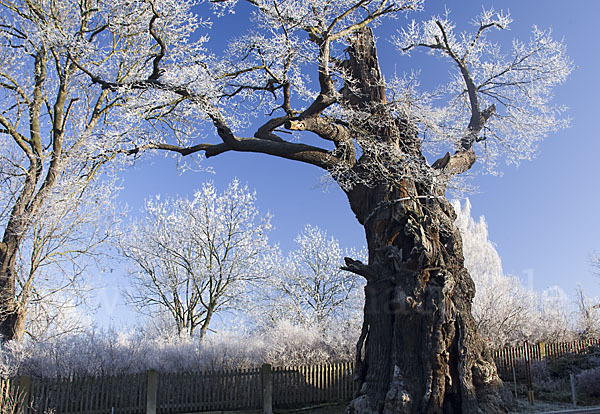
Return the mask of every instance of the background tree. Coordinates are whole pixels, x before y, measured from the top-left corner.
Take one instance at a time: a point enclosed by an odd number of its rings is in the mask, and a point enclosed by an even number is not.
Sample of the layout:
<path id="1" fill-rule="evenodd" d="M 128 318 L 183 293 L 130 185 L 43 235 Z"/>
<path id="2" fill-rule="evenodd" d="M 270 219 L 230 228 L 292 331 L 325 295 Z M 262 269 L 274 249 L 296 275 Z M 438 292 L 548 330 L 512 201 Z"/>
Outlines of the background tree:
<path id="1" fill-rule="evenodd" d="M 248 291 L 252 290 L 252 285 L 265 278 L 263 257 L 269 255 L 267 233 L 270 228 L 269 217 L 261 217 L 255 205 L 255 194 L 234 180 L 222 194 L 218 194 L 213 184 L 205 184 L 194 195 L 193 200 L 185 199 L 147 201 L 143 217 L 126 230 L 121 244 L 123 253 L 134 265 L 132 273 L 134 289 L 129 298 L 135 306 L 152 314 L 158 310 L 167 312 L 178 333 L 192 335 L 199 329 L 201 339 L 207 332 L 214 316 L 220 312 L 249 306 Z"/>
<path id="2" fill-rule="evenodd" d="M 597 253 L 593 253 L 590 258 L 590 263 L 593 268 L 594 268 L 594 272 L 599 275 L 600 275 L 600 254 L 596 252 Z"/>
<path id="3" fill-rule="evenodd" d="M 518 277 L 504 274 L 500 258 L 494 246 L 488 237 L 487 225 L 483 216 L 476 222 L 471 216 L 471 205 L 468 198 L 462 207 L 459 202 L 452 202 L 457 215 L 456 223 L 461 233 L 466 267 L 474 280 L 476 293 L 473 302 L 472 313 L 480 333 L 491 346 L 496 349 L 506 346 L 519 345 L 526 341 L 533 343 L 543 341 L 550 342 L 565 341 L 574 339 L 573 315 L 569 301 L 564 292 L 557 288 L 550 288 L 541 293 L 531 290 Z"/>
<path id="4" fill-rule="evenodd" d="M 530 292 L 516 277 L 505 276 L 502 267 L 500 257 L 488 237 L 487 226 L 482 216 L 477 223 L 471 216 L 471 204 L 467 198 L 463 207 L 457 202 L 452 203 L 457 215 L 456 223 L 461 233 L 465 260 L 465 265 L 474 281 L 476 291 L 472 311 L 480 334 L 495 348 L 528 340 L 536 302 L 534 292 Z"/>
<path id="5" fill-rule="evenodd" d="M 82 294 L 80 290 L 73 294 L 73 290 L 69 289 L 61 292 L 52 292 L 48 294 L 44 291 L 40 294 L 33 297 L 28 307 L 26 329 L 26 335 L 35 343 L 54 341 L 62 339 L 67 340 L 77 335 L 94 330 L 92 315 L 85 303 L 81 298 Z"/>
<path id="6" fill-rule="evenodd" d="M 357 255 L 352 252 L 343 250 L 336 239 L 328 236 L 326 232 L 315 226 L 307 225 L 295 239 L 296 249 L 292 251 L 284 258 L 280 258 L 265 293 L 268 300 L 261 312 L 270 319 L 271 323 L 284 319 L 305 327 L 315 327 L 323 332 L 338 331 L 342 328 L 357 331 L 351 327 L 360 326 L 363 303 L 362 298 L 363 283 L 355 274 L 342 270 L 344 256 Z"/>
<path id="7" fill-rule="evenodd" d="M 576 328 L 579 336 L 585 339 L 596 339 L 600 334 L 600 298 L 591 298 L 586 295 L 581 285 L 578 285 L 576 292 L 576 302 L 578 319 L 576 322 Z"/>
<path id="8" fill-rule="evenodd" d="M 85 307 L 85 303 L 93 289 L 99 283 L 97 274 L 103 270 L 102 261 L 107 258 L 107 241 L 113 238 L 117 219 L 114 203 L 115 185 L 114 179 L 104 178 L 100 180 L 86 181 L 65 177 L 55 185 L 42 210 L 37 213 L 21 245 L 16 263 L 16 299 L 21 309 L 32 308 L 25 319 L 25 332 L 34 339 L 66 333 L 81 329 L 80 323 L 86 318 L 77 317 L 67 318 L 64 314 L 75 315 L 83 311 L 73 309 L 78 306 Z M 56 321 L 66 322 L 69 318 L 69 323 L 62 324 L 62 328 Z M 89 320 L 82 325 L 89 326 Z"/>
<path id="9" fill-rule="evenodd" d="M 30 253 L 44 254 L 37 244 L 39 240 L 64 225 L 53 221 L 70 208 L 78 208 L 73 203 L 65 209 L 66 200 L 77 203 L 90 195 L 82 190 L 98 176 L 99 169 L 123 149 L 122 143 L 135 141 L 135 129 L 141 115 L 136 118 L 127 118 L 121 108 L 128 102 L 127 96 L 91 83 L 87 73 L 92 71 L 120 82 L 140 77 L 139 61 L 155 55 L 151 45 L 140 32 L 135 15 L 153 13 L 148 10 L 141 10 L 129 1 L 75 0 L 55 2 L 20 0 L 1 0 L 0 5 L 0 183 L 0 213 L 2 238 L 0 242 L 0 334 L 4 341 L 22 336 L 25 327 L 27 303 L 34 285 L 28 272 L 38 270 L 37 258 L 32 258 L 30 267 L 18 269 L 19 257 Z M 160 27 L 164 36 L 180 30 L 166 24 Z M 53 290 L 63 282 L 51 282 Z M 23 250 L 26 243 L 30 246 L 27 253 Z M 150 127 L 143 135 L 152 134 Z M 20 269 L 26 273 L 19 277 Z"/>
<path id="10" fill-rule="evenodd" d="M 326 170 L 349 198 L 350 206 L 365 230 L 369 258 L 366 264 L 348 257 L 345 268 L 367 279 L 364 320 L 356 355 L 360 395 L 351 403 L 350 412 L 497 412 L 502 410 L 501 385 L 489 351 L 477 333 L 471 310 L 474 286 L 464 266 L 461 238 L 454 223 L 455 213 L 444 195 L 451 179 L 471 169 L 480 154 L 491 169 L 500 158 L 512 164 L 532 157 L 537 142 L 548 133 L 566 125 L 561 109 L 550 105 L 552 89 L 565 80 L 572 67 L 562 43 L 552 40 L 550 33 L 535 28 L 529 42 L 514 41 L 507 54 L 488 36 L 491 31 L 505 29 L 511 22 L 510 16 L 487 9 L 474 18 L 472 32 L 458 33 L 448 16 L 437 16 L 421 24 L 411 23 L 399 32 L 396 44 L 404 54 L 421 47 L 442 58 L 454 74 L 448 83 L 434 93 L 421 93 L 411 77 L 387 83 L 380 70 L 371 26 L 381 23 L 384 17 L 422 8 L 420 0 L 406 0 L 373 2 L 341 0 L 298 3 L 274 0 L 251 0 L 255 30 L 236 39 L 221 59 L 192 46 L 184 53 L 171 43 L 186 38 L 179 33 L 163 33 L 159 27 L 189 23 L 189 2 L 149 1 L 132 3 L 132 8 L 149 11 L 135 20 L 151 58 L 137 61 L 143 70 L 136 78 L 126 82 L 94 68 L 87 70 L 91 80 L 105 90 L 137 95 L 138 100 L 129 109 L 150 119 L 191 119 L 191 127 L 211 126 L 220 140 L 199 143 L 197 133 L 168 135 L 164 140 L 151 139 L 134 150 L 163 149 L 186 155 L 202 151 L 209 158 L 229 151 L 262 153 L 311 164 Z M 312 145 L 283 137 L 281 128 L 313 135 Z M 245 136 L 251 121 L 260 113 L 270 114 L 254 126 L 252 136 Z M 234 1 L 213 3 L 221 12 L 235 5 Z"/>

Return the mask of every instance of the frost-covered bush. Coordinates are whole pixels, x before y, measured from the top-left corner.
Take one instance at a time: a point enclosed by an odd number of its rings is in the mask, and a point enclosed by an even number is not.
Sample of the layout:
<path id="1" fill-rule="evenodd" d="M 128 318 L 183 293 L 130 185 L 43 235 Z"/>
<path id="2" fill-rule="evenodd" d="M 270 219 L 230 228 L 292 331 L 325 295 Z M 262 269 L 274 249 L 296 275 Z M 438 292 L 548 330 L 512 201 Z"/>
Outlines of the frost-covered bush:
<path id="1" fill-rule="evenodd" d="M 52 340 L 36 342 L 26 340 L 22 343 L 10 342 L 2 346 L 0 354 L 0 375 L 4 377 L 25 374 L 44 377 L 93 376 L 129 374 L 154 369 L 164 372 L 187 372 L 224 369 L 247 368 L 267 362 L 277 366 L 311 364 L 350 360 L 358 333 L 348 332 L 325 335 L 319 330 L 295 325 L 283 319 L 269 329 L 258 332 L 229 331 L 209 335 L 201 341 L 199 337 L 180 336 L 164 337 L 148 335 L 140 331 L 122 332 L 96 330 L 66 337 L 59 337 Z"/>
<path id="2" fill-rule="evenodd" d="M 359 333 L 347 331 L 345 335 L 340 332 L 332 335 L 330 330 L 325 336 L 321 330 L 315 327 L 309 328 L 299 325 L 295 325 L 289 321 L 283 320 L 275 324 L 273 328 L 262 333 L 265 361 L 277 365 L 290 365 L 313 364 L 349 360 L 352 356 L 352 350 Z"/>

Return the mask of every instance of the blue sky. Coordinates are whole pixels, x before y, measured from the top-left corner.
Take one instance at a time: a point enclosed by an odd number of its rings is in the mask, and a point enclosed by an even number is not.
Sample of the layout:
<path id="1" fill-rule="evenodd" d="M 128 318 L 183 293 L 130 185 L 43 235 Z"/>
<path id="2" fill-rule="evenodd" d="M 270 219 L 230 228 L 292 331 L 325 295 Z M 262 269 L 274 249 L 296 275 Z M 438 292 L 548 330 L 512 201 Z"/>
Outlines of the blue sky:
<path id="1" fill-rule="evenodd" d="M 597 161 L 600 151 L 597 128 L 600 112 L 598 104 L 598 69 L 600 52 L 593 36 L 600 10 L 600 1 L 573 2 L 536 0 L 470 1 L 437 2 L 426 3 L 426 12 L 410 15 L 417 20 L 443 12 L 445 3 L 455 21 L 465 24 L 485 6 L 509 11 L 514 20 L 510 30 L 501 37 L 508 42 L 514 38 L 527 39 L 532 25 L 553 29 L 553 38 L 565 38 L 569 55 L 577 66 L 566 84 L 556 90 L 555 102 L 569 107 L 572 126 L 548 137 L 539 147 L 537 158 L 518 167 L 504 167 L 502 176 L 479 176 L 473 180 L 479 191 L 470 195 L 474 217 L 484 215 L 488 224 L 490 238 L 495 244 L 503 262 L 504 271 L 527 280 L 531 274 L 533 287 L 539 291 L 555 284 L 571 295 L 579 282 L 590 295 L 600 295 L 600 278 L 593 275 L 588 261 L 591 251 L 600 250 L 600 219 L 596 209 L 600 201 L 600 165 Z M 122 175 L 124 188 L 119 201 L 128 204 L 133 214 L 139 211 L 145 199 L 156 194 L 175 196 L 190 196 L 205 180 L 213 180 L 221 190 L 236 176 L 257 191 L 259 208 L 272 214 L 275 228 L 270 237 L 285 250 L 291 247 L 296 234 L 308 223 L 319 226 L 338 238 L 344 247 L 361 247 L 364 243 L 363 230 L 354 217 L 343 193 L 334 186 L 324 191 L 321 181 L 322 172 L 314 167 L 263 155 L 226 153 L 206 161 L 205 165 L 213 168 L 216 173 L 179 172 L 174 157 L 144 157 Z M 421 66 L 424 84 L 451 69 L 447 64 L 432 57 L 425 56 L 409 61 L 392 50 L 388 40 L 403 19 L 386 23 L 376 30 L 382 68 L 388 75 L 414 64 Z M 248 25 L 245 17 L 239 13 L 221 22 L 216 18 L 210 45 L 219 48 L 233 35 L 227 29 Z M 119 295 L 113 289 L 104 293 L 105 308 L 114 322 L 120 319 L 106 307 Z M 112 277 L 120 277 L 122 273 L 118 269 Z"/>

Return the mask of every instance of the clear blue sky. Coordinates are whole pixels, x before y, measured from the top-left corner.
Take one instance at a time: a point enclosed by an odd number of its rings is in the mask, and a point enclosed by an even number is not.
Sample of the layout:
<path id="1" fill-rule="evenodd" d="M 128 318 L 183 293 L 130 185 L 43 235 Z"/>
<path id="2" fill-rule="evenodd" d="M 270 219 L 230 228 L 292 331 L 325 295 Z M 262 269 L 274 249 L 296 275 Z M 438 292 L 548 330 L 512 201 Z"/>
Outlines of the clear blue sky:
<path id="1" fill-rule="evenodd" d="M 600 11 L 600 2 L 592 1 L 565 2 L 552 0 L 484 1 L 447 1 L 453 20 L 465 24 L 481 10 L 481 4 L 509 11 L 515 21 L 503 38 L 508 42 L 514 38 L 527 39 L 533 24 L 543 28 L 552 27 L 554 38 L 564 38 L 576 68 L 565 85 L 557 89 L 555 102 L 570 107 L 572 127 L 550 136 L 540 145 L 537 158 L 518 167 L 505 167 L 503 177 L 481 176 L 473 180 L 480 190 L 470 196 L 474 216 L 484 215 L 489 227 L 490 238 L 496 245 L 503 262 L 505 272 L 527 279 L 527 275 L 533 274 L 533 287 L 539 291 L 555 284 L 571 295 L 579 282 L 591 295 L 600 295 L 600 278 L 593 276 L 587 259 L 593 250 L 600 250 L 600 218 L 596 209 L 600 203 L 600 164 L 596 161 L 600 154 L 600 144 L 597 133 L 599 88 L 598 84 L 599 48 L 594 36 Z M 354 217 L 343 193 L 333 185 L 325 192 L 320 183 L 322 172 L 314 167 L 262 155 L 226 153 L 206 161 L 205 165 L 213 167 L 217 174 L 178 172 L 175 159 L 156 156 L 139 160 L 136 166 L 122 175 L 125 189 L 119 201 L 128 203 L 133 213 L 139 211 L 145 198 L 156 194 L 188 196 L 206 180 L 213 180 L 222 190 L 235 176 L 257 191 L 260 210 L 272 212 L 275 228 L 270 237 L 285 250 L 291 247 L 293 238 L 308 223 L 320 226 L 339 239 L 344 247 L 361 247 L 364 243 L 363 230 Z M 394 52 L 387 39 L 404 20 L 388 22 L 376 31 L 382 68 L 390 75 L 395 68 L 399 73 L 411 62 Z M 230 36 L 229 28 L 248 25 L 243 15 L 239 14 L 222 21 L 215 20 L 211 43 L 220 49 Z M 434 58 L 415 59 L 431 81 L 439 73 L 446 74 L 450 66 Z M 444 2 L 430 1 L 423 13 L 411 15 L 417 20 L 444 11 Z M 108 291 L 103 300 L 112 302 L 115 292 Z M 112 277 L 120 275 L 118 269 Z"/>

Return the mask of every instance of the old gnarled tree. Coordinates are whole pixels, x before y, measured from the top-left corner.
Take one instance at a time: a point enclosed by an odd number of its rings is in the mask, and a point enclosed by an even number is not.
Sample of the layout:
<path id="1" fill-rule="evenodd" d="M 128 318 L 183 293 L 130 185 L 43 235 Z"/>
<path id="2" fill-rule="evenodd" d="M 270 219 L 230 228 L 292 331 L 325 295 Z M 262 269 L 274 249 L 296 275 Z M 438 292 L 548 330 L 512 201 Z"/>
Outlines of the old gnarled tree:
<path id="1" fill-rule="evenodd" d="M 485 147 L 485 165 L 493 167 L 498 156 L 514 162 L 531 157 L 536 142 L 548 132 L 565 125 L 559 108 L 549 107 L 552 87 L 563 82 L 572 68 L 561 43 L 551 40 L 549 33 L 535 29 L 529 43 L 514 42 L 506 55 L 486 37 L 492 30 L 505 28 L 510 22 L 509 16 L 486 9 L 474 19 L 473 33 L 457 33 L 447 17 L 435 17 L 421 24 L 411 23 L 400 30 L 395 41 L 401 54 L 423 47 L 439 55 L 456 73 L 447 86 L 430 95 L 419 91 L 412 77 L 385 81 L 380 69 L 371 25 L 387 16 L 423 8 L 422 0 L 373 1 L 347 0 L 292 2 L 281 0 L 247 0 L 241 11 L 252 8 L 255 29 L 234 40 L 221 58 L 204 49 L 203 39 L 184 48 L 171 46 L 202 25 L 191 13 L 192 2 L 149 0 L 136 2 L 135 24 L 150 45 L 133 79 L 124 81 L 107 75 L 101 68 L 75 64 L 101 89 L 129 96 L 131 114 L 145 118 L 154 129 L 164 126 L 166 140 L 148 140 L 132 149 L 136 153 L 149 149 L 173 151 L 186 155 L 200 152 L 210 157 L 232 151 L 261 153 L 315 165 L 327 171 L 348 197 L 351 208 L 366 231 L 369 257 L 367 264 L 348 257 L 345 268 L 366 278 L 364 323 L 356 351 L 360 391 L 349 407 L 354 413 L 438 413 L 503 412 L 503 388 L 488 350 L 477 334 L 470 310 L 475 289 L 463 262 L 461 239 L 454 223 L 455 215 L 444 194 L 451 180 L 472 167 Z M 268 114 L 250 137 L 242 136 L 253 118 Z M 195 142 L 195 138 L 212 128 L 219 142 Z M 220 12 L 236 6 L 234 1 L 214 1 L 213 6 Z M 323 139 L 320 146 L 300 142 L 307 133 Z M 98 29 L 100 34 L 119 29 L 109 24 Z M 298 142 L 281 133 L 290 131 L 300 137 Z M 90 48 L 100 47 L 99 40 L 91 39 Z"/>

